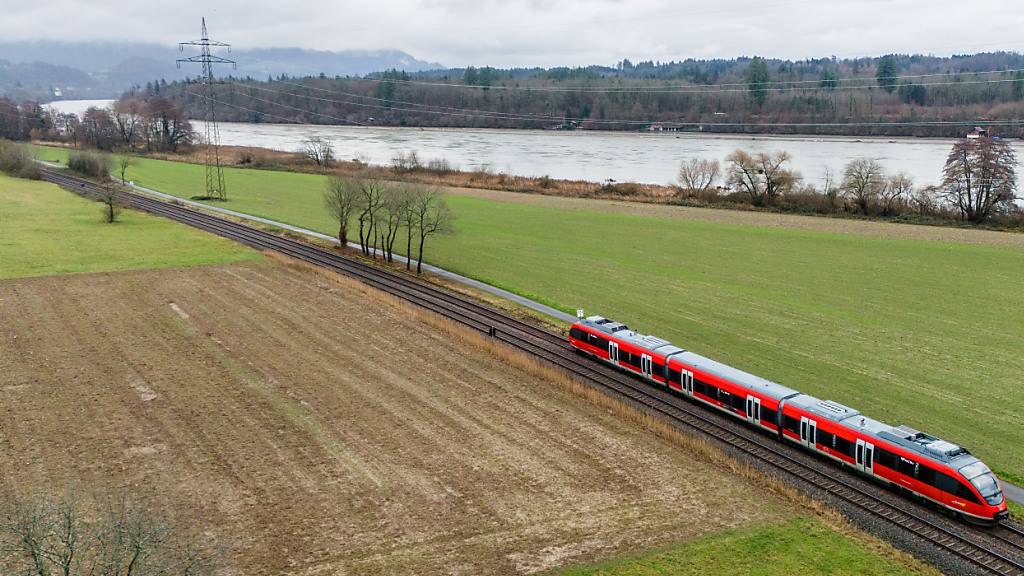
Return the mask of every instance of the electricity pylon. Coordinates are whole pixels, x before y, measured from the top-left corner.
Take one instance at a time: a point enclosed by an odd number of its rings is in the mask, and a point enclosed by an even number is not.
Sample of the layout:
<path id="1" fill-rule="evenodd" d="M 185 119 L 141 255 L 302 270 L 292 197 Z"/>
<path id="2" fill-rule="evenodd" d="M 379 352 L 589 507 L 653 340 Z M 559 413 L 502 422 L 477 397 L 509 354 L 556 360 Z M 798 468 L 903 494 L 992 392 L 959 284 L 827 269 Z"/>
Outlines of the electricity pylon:
<path id="1" fill-rule="evenodd" d="M 180 69 L 181 63 L 202 63 L 202 76 L 203 94 L 206 102 L 205 119 L 206 155 L 206 197 L 226 200 L 227 194 L 224 175 L 219 152 L 219 130 L 216 119 L 213 86 L 215 82 L 213 68 L 214 64 L 231 64 L 234 68 L 237 62 L 211 54 L 211 47 L 225 47 L 230 53 L 230 44 L 209 40 L 204 16 L 202 20 L 202 35 L 200 40 L 179 43 L 179 51 L 183 51 L 185 46 L 199 46 L 201 51 L 200 55 L 177 60 L 176 64 Z"/>

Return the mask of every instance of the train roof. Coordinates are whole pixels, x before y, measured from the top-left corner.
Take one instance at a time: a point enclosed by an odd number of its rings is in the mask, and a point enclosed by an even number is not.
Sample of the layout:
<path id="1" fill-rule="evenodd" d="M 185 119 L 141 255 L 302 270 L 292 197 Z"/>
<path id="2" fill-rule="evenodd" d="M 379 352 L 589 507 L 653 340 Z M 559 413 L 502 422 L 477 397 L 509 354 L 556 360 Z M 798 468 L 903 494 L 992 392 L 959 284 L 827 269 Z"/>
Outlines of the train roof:
<path id="1" fill-rule="evenodd" d="M 631 330 L 624 324 L 599 316 L 593 316 L 580 320 L 580 324 L 605 333 L 614 336 L 615 338 L 662 355 L 674 354 L 683 351 L 683 349 L 673 345 L 669 341 L 650 335 L 645 335 Z"/>
<path id="2" fill-rule="evenodd" d="M 893 426 L 862 415 L 859 411 L 830 400 L 823 400 L 804 394 L 787 399 L 787 404 L 795 406 L 823 418 L 840 423 L 846 427 L 895 445 L 933 460 L 949 464 L 958 468 L 977 460 L 967 450 L 955 444 L 924 433 L 905 425 Z"/>
<path id="3" fill-rule="evenodd" d="M 778 400 L 799 394 L 798 391 L 775 382 L 746 372 L 728 365 L 710 359 L 692 352 L 685 352 L 673 357 L 695 368 L 756 391 Z"/>
<path id="4" fill-rule="evenodd" d="M 697 369 L 760 392 L 777 400 L 798 395 L 798 391 L 766 379 L 675 346 L 668 341 L 654 336 L 640 334 L 631 330 L 624 324 L 599 316 L 591 316 L 580 320 L 581 324 L 613 336 L 616 338 L 663 355 L 667 355 Z"/>

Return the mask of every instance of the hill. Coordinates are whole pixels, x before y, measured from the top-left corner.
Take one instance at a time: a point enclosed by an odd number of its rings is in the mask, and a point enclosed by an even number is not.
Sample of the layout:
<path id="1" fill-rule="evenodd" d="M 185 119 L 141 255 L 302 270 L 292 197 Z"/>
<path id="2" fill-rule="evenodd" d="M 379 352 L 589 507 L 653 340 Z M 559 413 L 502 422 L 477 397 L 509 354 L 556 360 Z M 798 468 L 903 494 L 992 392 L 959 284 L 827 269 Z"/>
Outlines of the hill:
<path id="1" fill-rule="evenodd" d="M 176 46 L 136 43 L 64 42 L 37 41 L 0 43 L 0 69 L 0 93 L 22 98 L 43 99 L 115 97 L 131 87 L 162 79 L 169 81 L 181 79 L 198 74 L 198 69 L 176 67 L 175 60 L 182 57 Z M 284 74 L 290 76 L 316 75 L 345 76 L 362 75 L 388 69 L 420 71 L 432 68 L 442 68 L 440 64 L 420 60 L 400 50 L 353 50 L 336 52 L 286 48 L 261 48 L 249 50 L 232 50 L 231 58 L 240 62 L 235 74 L 260 78 Z"/>

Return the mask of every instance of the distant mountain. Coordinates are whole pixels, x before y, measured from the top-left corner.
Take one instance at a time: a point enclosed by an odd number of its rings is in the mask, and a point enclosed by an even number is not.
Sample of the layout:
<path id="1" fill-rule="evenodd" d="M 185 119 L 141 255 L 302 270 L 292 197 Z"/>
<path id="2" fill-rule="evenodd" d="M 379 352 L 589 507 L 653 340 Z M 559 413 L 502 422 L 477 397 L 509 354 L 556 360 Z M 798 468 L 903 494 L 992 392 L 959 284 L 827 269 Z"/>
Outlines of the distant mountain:
<path id="1" fill-rule="evenodd" d="M 200 71 L 198 64 L 176 68 L 175 60 L 192 54 L 179 52 L 176 46 L 164 46 L 159 44 L 37 41 L 0 43 L 0 93 L 21 98 L 94 98 L 115 97 L 132 86 L 163 79 L 170 81 L 198 75 Z M 237 69 L 221 66 L 219 74 L 262 79 L 283 74 L 293 77 L 323 74 L 330 77 L 363 75 L 393 68 L 413 72 L 443 68 L 440 64 L 420 60 L 400 50 L 352 50 L 335 52 L 289 48 L 262 48 L 249 50 L 237 50 L 221 54 L 238 62 Z"/>

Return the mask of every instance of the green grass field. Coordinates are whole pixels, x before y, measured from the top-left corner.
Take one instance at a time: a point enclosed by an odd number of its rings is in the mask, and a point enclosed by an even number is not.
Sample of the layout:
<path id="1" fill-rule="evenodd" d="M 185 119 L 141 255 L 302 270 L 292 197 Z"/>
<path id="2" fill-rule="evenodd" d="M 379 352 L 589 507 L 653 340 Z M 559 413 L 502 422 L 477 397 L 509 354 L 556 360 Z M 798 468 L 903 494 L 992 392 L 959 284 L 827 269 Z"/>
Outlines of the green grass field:
<path id="1" fill-rule="evenodd" d="M 52 184 L 0 176 L 0 278 L 6 278 L 146 268 L 169 267 L 247 261 L 262 258 L 261 254 L 232 242 L 164 219 L 124 210 L 120 222 L 112 224 L 102 223 L 100 204 L 83 199 Z"/>
<path id="2" fill-rule="evenodd" d="M 552 572 L 550 576 L 639 576 L 729 574 L 754 576 L 799 575 L 811 576 L 826 575 L 892 575 L 914 573 L 906 564 L 866 551 L 864 546 L 812 519 L 796 518 L 780 526 L 760 526 L 721 533 L 656 551 L 615 559 L 590 566 L 575 567 Z M 917 573 L 932 572 L 928 568 L 916 567 Z"/>
<path id="3" fill-rule="evenodd" d="M 537 295 L 567 311 L 577 307 L 621 320 L 640 330 L 666 337 L 678 345 L 819 396 L 845 403 L 892 424 L 904 423 L 965 445 L 1008 478 L 1024 481 L 1024 396 L 1018 393 L 1024 362 L 1024 251 L 1007 248 L 737 225 L 514 204 L 451 196 L 458 234 L 436 240 L 427 253 L 431 263 L 526 294 Z M 229 168 L 227 207 L 334 234 L 335 230 L 321 204 L 322 176 Z M 140 159 L 130 170 L 131 180 L 184 198 L 202 193 L 203 166 Z"/>

